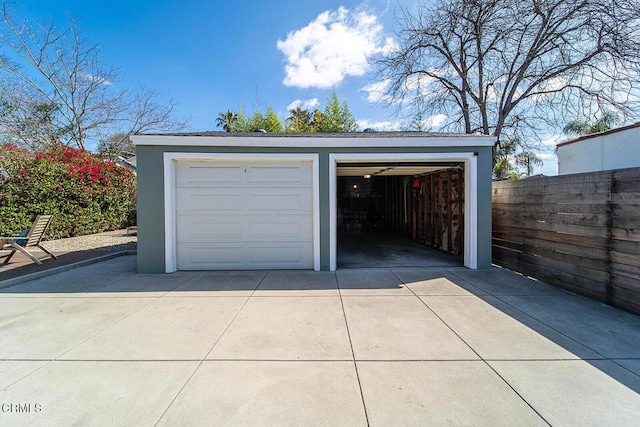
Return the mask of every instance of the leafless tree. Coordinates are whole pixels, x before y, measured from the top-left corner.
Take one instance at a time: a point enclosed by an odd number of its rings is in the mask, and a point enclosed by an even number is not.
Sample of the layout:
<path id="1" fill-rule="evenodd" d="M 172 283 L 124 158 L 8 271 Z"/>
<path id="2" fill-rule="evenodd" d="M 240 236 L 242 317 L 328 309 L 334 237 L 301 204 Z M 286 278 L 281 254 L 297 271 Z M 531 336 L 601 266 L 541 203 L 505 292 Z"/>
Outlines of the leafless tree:
<path id="1" fill-rule="evenodd" d="M 142 87 L 130 96 L 123 98 L 122 112 L 111 120 L 108 127 L 99 128 L 96 133 L 98 140 L 98 151 L 107 154 L 115 160 L 118 156 L 126 158 L 135 154 L 135 148 L 130 140 L 128 135 L 149 132 L 162 132 L 183 130 L 187 125 L 187 120 L 175 118 L 174 109 L 177 104 L 174 100 L 162 101 L 157 91 Z"/>
<path id="2" fill-rule="evenodd" d="M 173 118 L 174 102 L 162 103 L 158 101 L 158 92 L 146 89 L 133 91 L 120 87 L 117 69 L 103 67 L 99 60 L 99 47 L 83 39 L 75 21 L 70 21 L 67 28 L 61 29 L 52 23 L 39 25 L 27 21 L 22 22 L 14 16 L 8 2 L 3 0 L 0 15 L 0 70 L 4 72 L 1 96 L 3 109 L 0 122 L 1 131 L 29 145 L 35 143 L 28 134 L 11 132 L 25 124 L 25 118 L 33 117 L 42 106 L 49 106 L 48 124 L 54 131 L 46 132 L 50 139 L 40 143 L 47 145 L 53 137 L 57 143 L 84 148 L 88 140 L 106 140 L 110 135 L 133 133 L 150 130 L 176 130 L 186 127 L 186 121 Z M 35 120 L 26 120 L 31 126 Z"/>
<path id="3" fill-rule="evenodd" d="M 449 119 L 446 128 L 454 131 L 498 136 L 498 148 L 502 137 L 511 140 L 532 141 L 541 131 L 557 131 L 572 119 L 592 116 L 600 111 L 613 111 L 625 118 L 637 118 L 640 92 L 640 3 L 636 0 L 436 0 L 422 3 L 415 9 L 404 8 L 400 14 L 396 48 L 374 60 L 387 89 L 386 100 L 403 108 L 424 106 L 424 114 L 446 114 Z"/>
<path id="4" fill-rule="evenodd" d="M 1 83 L 2 90 L 0 98 L 0 123 L 1 133 L 11 141 L 35 150 L 47 145 L 58 145 L 66 136 L 66 130 L 56 123 L 56 116 L 58 112 L 57 105 L 42 97 L 31 88 L 9 81 L 5 81 Z"/>

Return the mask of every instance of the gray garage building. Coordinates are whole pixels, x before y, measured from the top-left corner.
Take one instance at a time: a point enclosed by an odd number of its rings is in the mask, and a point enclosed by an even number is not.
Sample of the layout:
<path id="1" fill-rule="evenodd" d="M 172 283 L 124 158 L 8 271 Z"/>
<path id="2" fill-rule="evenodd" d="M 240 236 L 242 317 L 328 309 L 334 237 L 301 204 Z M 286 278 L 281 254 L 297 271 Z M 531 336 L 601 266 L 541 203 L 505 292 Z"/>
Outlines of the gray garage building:
<path id="1" fill-rule="evenodd" d="M 132 135 L 137 153 L 138 195 L 138 273 L 171 273 L 179 270 L 308 269 L 333 271 L 338 267 L 337 250 L 339 233 L 392 232 L 460 256 L 461 264 L 472 269 L 489 267 L 491 262 L 491 181 L 493 137 L 470 135 L 411 132 L 331 134 L 207 133 Z"/>

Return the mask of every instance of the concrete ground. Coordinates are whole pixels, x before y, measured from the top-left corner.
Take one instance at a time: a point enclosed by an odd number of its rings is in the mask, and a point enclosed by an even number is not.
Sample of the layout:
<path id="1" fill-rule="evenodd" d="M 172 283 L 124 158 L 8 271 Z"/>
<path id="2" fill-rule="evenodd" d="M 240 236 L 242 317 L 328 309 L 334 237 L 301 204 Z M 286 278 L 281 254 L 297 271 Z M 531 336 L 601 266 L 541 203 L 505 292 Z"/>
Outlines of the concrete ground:
<path id="1" fill-rule="evenodd" d="M 339 270 L 335 272 L 287 271 L 184 272 L 167 275 L 135 274 L 135 256 L 124 256 L 0 290 L 0 425 L 375 425 L 555 425 L 637 426 L 640 418 L 640 318 L 501 269 L 474 271 L 459 267 L 409 267 Z"/>
<path id="2" fill-rule="evenodd" d="M 363 232 L 355 234 L 339 233 L 337 240 L 337 250 L 338 268 L 389 267 L 450 267 L 463 265 L 462 258 L 447 254 L 415 241 L 389 233 L 381 232 Z"/>
<path id="3" fill-rule="evenodd" d="M 21 278 L 27 275 L 44 275 L 55 269 L 61 270 L 70 265 L 75 265 L 101 257 L 107 258 L 112 255 L 122 252 L 135 252 L 137 244 L 137 235 L 127 233 L 126 229 L 111 231 L 69 238 L 50 240 L 42 242 L 43 247 L 54 254 L 58 259 L 52 259 L 44 252 L 38 248 L 29 247 L 28 251 L 33 255 L 42 260 L 43 265 L 38 265 L 25 255 L 16 251 L 7 264 L 6 257 L 11 252 L 9 247 L 0 250 L 0 286 L 12 279 Z"/>

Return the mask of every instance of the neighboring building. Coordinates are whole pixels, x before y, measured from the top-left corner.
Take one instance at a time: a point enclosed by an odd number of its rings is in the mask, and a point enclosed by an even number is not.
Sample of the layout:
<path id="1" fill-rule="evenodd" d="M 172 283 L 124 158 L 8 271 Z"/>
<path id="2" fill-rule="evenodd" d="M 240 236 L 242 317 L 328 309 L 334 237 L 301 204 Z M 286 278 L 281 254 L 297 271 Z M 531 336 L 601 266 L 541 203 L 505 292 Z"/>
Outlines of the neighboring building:
<path id="1" fill-rule="evenodd" d="M 257 269 L 265 268 L 335 270 L 337 265 L 338 201 L 337 194 L 349 177 L 372 178 L 383 183 L 387 180 L 417 179 L 425 174 L 459 171 L 463 181 L 464 207 L 459 207 L 464 236 L 463 264 L 470 268 L 488 268 L 491 264 L 491 181 L 493 136 L 422 133 L 293 134 L 235 133 L 212 132 L 199 134 L 135 135 L 131 137 L 136 147 L 138 187 L 138 273 L 170 273 L 178 270 Z M 392 187 L 394 200 L 402 200 L 402 185 Z M 405 219 L 407 194 L 412 194 L 405 184 Z"/>
<path id="2" fill-rule="evenodd" d="M 634 124 L 594 134 L 583 136 L 557 144 L 558 170 L 559 175 L 627 168 L 640 167 L 640 122 Z"/>
<path id="3" fill-rule="evenodd" d="M 136 157 L 134 154 L 134 156 L 126 158 L 122 156 L 118 156 L 115 160 L 113 160 L 116 165 L 129 169 L 135 176 L 136 172 Z"/>

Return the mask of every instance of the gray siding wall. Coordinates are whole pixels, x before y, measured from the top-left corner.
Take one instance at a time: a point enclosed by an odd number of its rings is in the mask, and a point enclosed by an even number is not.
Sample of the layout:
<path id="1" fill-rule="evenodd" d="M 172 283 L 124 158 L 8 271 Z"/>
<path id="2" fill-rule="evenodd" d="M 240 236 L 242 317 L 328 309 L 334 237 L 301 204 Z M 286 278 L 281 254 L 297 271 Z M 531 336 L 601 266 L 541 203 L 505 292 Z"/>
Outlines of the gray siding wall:
<path id="1" fill-rule="evenodd" d="M 164 195 L 163 156 L 165 152 L 190 153 L 319 153 L 320 195 L 320 260 L 321 270 L 329 270 L 330 246 L 329 175 L 329 153 L 335 153 L 456 153 L 478 152 L 478 268 L 489 268 L 491 264 L 491 176 L 492 169 L 491 147 L 436 147 L 427 149 L 419 147 L 401 147 L 368 148 L 354 147 L 306 148 L 216 147 L 186 146 L 181 147 L 140 145 L 137 149 L 138 173 L 138 251 L 137 260 L 139 273 L 165 273 Z"/>
<path id="2" fill-rule="evenodd" d="M 137 160 L 137 224 L 138 228 L 137 259 L 138 273 L 165 273 L 165 260 L 164 241 L 165 237 L 164 224 L 164 201 L 163 150 L 156 147 L 138 146 L 136 150 Z"/>
<path id="3" fill-rule="evenodd" d="M 491 247 L 492 243 L 492 172 L 493 168 L 492 163 L 492 149 L 489 147 L 484 147 L 479 151 L 478 160 L 478 181 L 477 185 L 478 197 L 478 223 L 477 227 L 478 239 L 477 257 L 478 263 L 478 269 L 486 269 L 491 267 L 492 257 Z"/>

